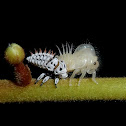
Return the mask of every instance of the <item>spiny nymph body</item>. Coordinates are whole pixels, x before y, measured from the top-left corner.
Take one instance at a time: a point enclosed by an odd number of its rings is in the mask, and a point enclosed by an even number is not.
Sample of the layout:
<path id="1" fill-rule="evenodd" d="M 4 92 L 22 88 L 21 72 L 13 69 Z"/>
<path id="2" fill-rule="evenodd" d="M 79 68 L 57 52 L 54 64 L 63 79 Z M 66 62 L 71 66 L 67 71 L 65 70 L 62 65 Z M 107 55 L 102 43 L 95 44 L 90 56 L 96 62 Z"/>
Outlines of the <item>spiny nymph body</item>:
<path id="1" fill-rule="evenodd" d="M 38 53 L 35 49 L 35 54 L 31 53 L 31 56 L 30 56 L 25 59 L 29 60 L 27 61 L 41 68 L 45 69 L 49 71 L 54 72 L 55 75 L 59 75 L 60 78 L 66 78 L 68 76 L 65 63 L 62 61 L 58 60 L 55 56 L 55 54 L 53 54 L 53 50 L 51 54 L 51 51 L 47 52 L 46 53 L 46 48 L 45 50 L 42 54 L 42 52 L 41 48 L 39 52 Z M 42 73 L 37 79 L 35 83 L 36 84 L 40 79 L 44 78 L 42 84 L 40 85 L 42 85 L 51 78 L 50 76 L 46 76 L 46 73 Z M 59 78 L 56 77 L 55 80 L 55 87 L 59 81 Z M 45 75 L 45 79 L 44 77 Z"/>
<path id="2" fill-rule="evenodd" d="M 70 46 L 67 42 L 66 45 L 66 49 L 64 45 L 62 45 L 63 50 L 63 54 L 61 51 L 59 47 L 57 46 L 58 49 L 60 54 L 58 57 L 58 55 L 56 56 L 52 53 L 50 51 L 47 53 L 46 54 L 46 50 L 42 53 L 41 49 L 40 52 L 35 51 L 35 54 L 32 53 L 31 56 L 27 57 L 27 60 L 33 64 L 41 68 L 46 69 L 49 71 L 55 72 L 54 73 L 55 75 L 59 75 L 59 77 L 58 79 L 58 77 L 55 78 L 55 86 L 59 82 L 59 78 L 67 78 L 69 72 L 73 72 L 70 78 L 69 86 L 70 85 L 71 87 L 71 79 L 75 77 L 75 75 L 81 74 L 80 78 L 79 79 L 78 85 L 80 85 L 81 79 L 84 78 L 84 77 L 86 73 L 91 74 L 92 74 L 92 80 L 96 83 L 97 83 L 95 79 L 96 75 L 96 71 L 99 65 L 98 58 L 96 55 L 95 50 L 93 46 L 89 44 L 82 44 L 77 47 L 74 52 L 75 53 L 72 53 L 73 49 L 73 45 Z M 46 75 L 46 73 L 42 73 L 37 79 L 35 83 L 36 83 L 45 76 L 41 85 L 47 81 L 51 78 L 50 76 L 46 76 Z"/>

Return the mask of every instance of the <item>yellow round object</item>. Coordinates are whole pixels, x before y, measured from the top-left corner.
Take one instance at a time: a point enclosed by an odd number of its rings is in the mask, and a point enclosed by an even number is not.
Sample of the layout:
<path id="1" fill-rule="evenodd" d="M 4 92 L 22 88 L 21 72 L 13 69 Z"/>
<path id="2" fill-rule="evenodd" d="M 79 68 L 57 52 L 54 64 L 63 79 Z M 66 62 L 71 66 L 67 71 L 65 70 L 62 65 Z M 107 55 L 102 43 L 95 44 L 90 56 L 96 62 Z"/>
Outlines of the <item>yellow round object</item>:
<path id="1" fill-rule="evenodd" d="M 25 57 L 25 53 L 23 48 L 19 45 L 15 43 L 12 43 L 12 45 L 11 43 L 5 51 L 5 58 L 10 64 L 14 65 L 19 63 L 23 61 Z"/>

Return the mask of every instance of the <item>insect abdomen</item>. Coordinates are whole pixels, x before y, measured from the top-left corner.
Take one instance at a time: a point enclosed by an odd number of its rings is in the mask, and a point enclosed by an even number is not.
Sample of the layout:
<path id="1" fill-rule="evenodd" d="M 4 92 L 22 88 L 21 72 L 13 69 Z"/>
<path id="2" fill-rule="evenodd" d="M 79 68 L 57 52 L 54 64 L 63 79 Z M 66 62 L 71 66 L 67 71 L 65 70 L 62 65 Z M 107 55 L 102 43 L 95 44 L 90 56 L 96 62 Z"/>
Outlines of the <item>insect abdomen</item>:
<path id="1" fill-rule="evenodd" d="M 40 50 L 39 54 L 38 52 L 35 52 L 35 54 L 31 54 L 31 56 L 27 57 L 27 60 L 31 63 L 41 68 L 46 68 L 46 64 L 52 59 L 53 59 L 54 56 L 53 51 L 50 55 L 50 50 L 47 54 L 45 50 L 43 54 Z"/>

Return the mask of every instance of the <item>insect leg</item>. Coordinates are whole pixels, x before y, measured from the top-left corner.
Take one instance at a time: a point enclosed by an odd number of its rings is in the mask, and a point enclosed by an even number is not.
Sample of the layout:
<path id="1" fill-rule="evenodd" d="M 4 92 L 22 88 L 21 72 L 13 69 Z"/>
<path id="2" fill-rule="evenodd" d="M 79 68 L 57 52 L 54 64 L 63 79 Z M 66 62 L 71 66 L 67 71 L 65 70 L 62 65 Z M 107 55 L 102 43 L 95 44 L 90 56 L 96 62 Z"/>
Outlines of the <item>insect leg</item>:
<path id="1" fill-rule="evenodd" d="M 55 78 L 55 86 L 57 89 L 57 85 L 59 81 L 59 78 Z"/>
<path id="2" fill-rule="evenodd" d="M 86 73 L 86 70 L 83 70 L 81 71 L 82 73 L 79 79 L 78 86 L 80 86 L 80 83 L 81 81 L 84 77 Z"/>
<path id="3" fill-rule="evenodd" d="M 99 83 L 95 80 L 96 76 L 96 72 L 95 70 L 92 74 L 92 81 L 93 81 L 97 84 Z"/>
<path id="4" fill-rule="evenodd" d="M 50 79 L 50 76 L 46 76 L 43 80 L 40 86 L 41 86 Z"/>
<path id="5" fill-rule="evenodd" d="M 36 79 L 35 84 L 45 76 L 45 73 L 43 73 Z"/>
<path id="6" fill-rule="evenodd" d="M 73 79 L 77 73 L 81 71 L 78 69 L 77 69 L 75 70 L 74 71 L 71 76 L 70 78 L 69 85 L 70 86 L 72 86 L 71 81 L 72 77 Z"/>

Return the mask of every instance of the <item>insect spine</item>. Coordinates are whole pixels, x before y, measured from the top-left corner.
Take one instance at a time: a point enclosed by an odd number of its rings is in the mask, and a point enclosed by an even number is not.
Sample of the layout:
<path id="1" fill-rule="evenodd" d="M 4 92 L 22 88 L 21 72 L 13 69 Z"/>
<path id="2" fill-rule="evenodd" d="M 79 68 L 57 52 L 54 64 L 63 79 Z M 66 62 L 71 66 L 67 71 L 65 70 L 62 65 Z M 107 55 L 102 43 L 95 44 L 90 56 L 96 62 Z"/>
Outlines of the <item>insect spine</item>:
<path id="1" fill-rule="evenodd" d="M 31 52 L 31 56 L 27 57 L 26 59 L 31 63 L 41 68 L 46 68 L 47 63 L 53 58 L 55 54 L 54 55 L 52 50 L 52 54 L 50 50 L 47 54 L 46 52 L 46 48 L 42 54 L 42 50 L 40 48 L 39 51 L 40 49 L 39 53 L 35 48 L 35 53 L 34 55 L 31 51 L 30 54 Z"/>

